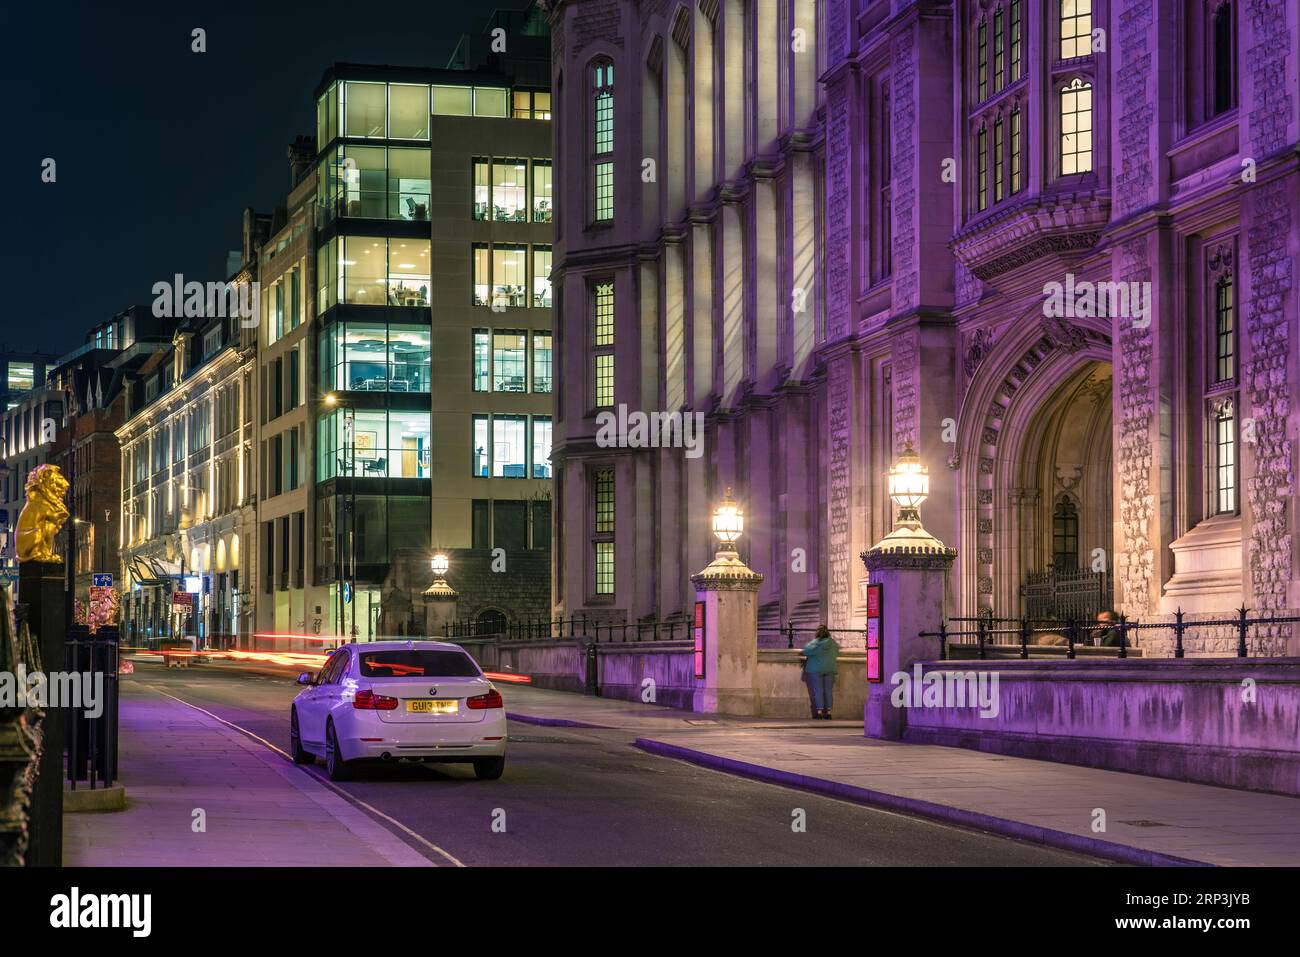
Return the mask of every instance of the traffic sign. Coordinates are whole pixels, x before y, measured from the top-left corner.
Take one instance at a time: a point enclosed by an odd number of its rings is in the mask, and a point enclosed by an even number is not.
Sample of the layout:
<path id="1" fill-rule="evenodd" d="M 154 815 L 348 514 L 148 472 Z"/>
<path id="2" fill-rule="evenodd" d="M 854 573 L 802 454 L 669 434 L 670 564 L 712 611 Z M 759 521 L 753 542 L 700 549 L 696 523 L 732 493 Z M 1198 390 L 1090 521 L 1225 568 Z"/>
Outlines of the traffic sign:
<path id="1" fill-rule="evenodd" d="M 193 593 L 182 591 L 177 591 L 172 594 L 172 603 L 174 607 L 183 607 L 189 609 L 193 607 Z"/>
<path id="2" fill-rule="evenodd" d="M 110 573 L 94 573 L 92 576 L 92 587 L 99 588 L 112 588 L 114 583 L 114 576 Z"/>
<path id="3" fill-rule="evenodd" d="M 343 599 L 344 603 L 350 603 L 352 599 L 352 592 L 350 583 L 345 582 L 343 586 Z"/>

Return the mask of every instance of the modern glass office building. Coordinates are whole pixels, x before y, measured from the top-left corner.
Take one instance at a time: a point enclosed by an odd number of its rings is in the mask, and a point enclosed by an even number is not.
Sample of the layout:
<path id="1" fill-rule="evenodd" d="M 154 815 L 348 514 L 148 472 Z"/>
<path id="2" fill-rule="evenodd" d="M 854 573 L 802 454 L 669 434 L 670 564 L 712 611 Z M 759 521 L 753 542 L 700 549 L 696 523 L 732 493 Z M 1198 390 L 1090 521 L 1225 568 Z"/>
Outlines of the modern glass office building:
<path id="1" fill-rule="evenodd" d="M 424 620 L 418 592 L 428 585 L 428 561 L 434 549 L 456 554 L 452 576 L 471 574 L 495 546 L 528 553 L 519 568 L 548 553 L 551 389 L 550 264 L 550 91 L 522 85 L 504 57 L 485 63 L 470 53 L 456 69 L 431 69 L 335 64 L 317 88 L 314 257 L 315 365 L 313 377 L 314 579 L 327 588 L 337 634 L 365 637 L 420 631 Z M 465 614 L 491 613 L 509 619 L 546 613 L 545 605 L 520 612 L 504 587 L 499 595 L 471 600 Z"/>

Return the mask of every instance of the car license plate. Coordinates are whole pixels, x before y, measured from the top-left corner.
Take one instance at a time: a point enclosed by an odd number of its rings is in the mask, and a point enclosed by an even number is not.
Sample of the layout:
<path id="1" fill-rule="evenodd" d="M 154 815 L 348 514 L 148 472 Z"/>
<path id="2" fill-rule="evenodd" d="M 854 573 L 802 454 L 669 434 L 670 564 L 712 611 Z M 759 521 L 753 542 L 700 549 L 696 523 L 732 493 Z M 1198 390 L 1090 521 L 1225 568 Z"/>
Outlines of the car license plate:
<path id="1" fill-rule="evenodd" d="M 418 713 L 445 714 L 456 713 L 458 709 L 458 702 L 454 699 L 408 699 L 407 704 L 407 712 Z"/>

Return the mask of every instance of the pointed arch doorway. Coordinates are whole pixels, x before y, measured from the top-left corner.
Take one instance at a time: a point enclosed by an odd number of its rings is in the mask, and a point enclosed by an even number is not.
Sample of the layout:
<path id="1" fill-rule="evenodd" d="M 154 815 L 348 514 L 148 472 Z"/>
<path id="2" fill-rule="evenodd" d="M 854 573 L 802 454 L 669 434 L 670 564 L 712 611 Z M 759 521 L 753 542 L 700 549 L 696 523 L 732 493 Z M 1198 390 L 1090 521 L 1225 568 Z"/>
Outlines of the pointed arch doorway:
<path id="1" fill-rule="evenodd" d="M 1012 618 L 1029 613 L 1026 586 L 1041 585 L 1047 572 L 1066 581 L 1062 590 L 1091 592 L 1087 607 L 1108 605 L 1113 558 L 1114 476 L 1112 449 L 1113 405 L 1110 338 L 1107 329 L 1080 326 L 1059 337 L 1031 327 L 1003 341 L 976 371 L 966 399 L 962 433 L 962 515 L 959 554 L 961 592 L 957 607 L 966 615 L 989 613 Z M 1039 600 L 1035 612 L 1049 610 Z"/>

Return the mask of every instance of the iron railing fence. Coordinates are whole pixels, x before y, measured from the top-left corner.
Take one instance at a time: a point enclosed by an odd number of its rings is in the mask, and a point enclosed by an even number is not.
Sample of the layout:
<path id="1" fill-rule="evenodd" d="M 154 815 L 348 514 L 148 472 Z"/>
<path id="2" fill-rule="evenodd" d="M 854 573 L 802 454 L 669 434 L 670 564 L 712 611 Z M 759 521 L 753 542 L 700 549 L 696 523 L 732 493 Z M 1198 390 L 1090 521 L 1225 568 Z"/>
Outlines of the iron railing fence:
<path id="1" fill-rule="evenodd" d="M 990 651 L 1016 650 L 1022 659 L 1028 659 L 1032 637 L 1043 634 L 1063 636 L 1067 659 L 1076 659 L 1076 648 L 1083 646 L 1107 650 L 1098 652 L 1105 657 L 1112 648 L 1115 658 L 1127 658 L 1134 639 L 1144 632 L 1172 632 L 1174 658 L 1185 658 L 1185 639 L 1189 632 L 1201 629 L 1232 629 L 1235 639 L 1235 657 L 1248 658 L 1250 629 L 1268 629 L 1289 626 L 1300 622 L 1300 616 L 1260 616 L 1251 618 L 1247 608 L 1241 607 L 1233 618 L 1187 620 L 1183 611 L 1176 610 L 1173 621 L 1149 621 L 1129 620 L 1122 614 L 1110 621 L 1086 622 L 1072 620 L 1061 623 L 1054 619 L 1010 618 L 983 615 L 972 617 L 954 617 L 941 621 L 938 631 L 921 631 L 919 636 L 939 639 L 940 660 L 946 660 L 954 646 L 974 646 L 980 659 L 985 659 Z M 948 628 L 949 621 L 974 626 L 952 630 Z M 1009 636 L 1011 641 L 998 641 Z"/>
<path id="2" fill-rule="evenodd" d="M 102 628 L 92 635 L 85 626 L 72 626 L 65 644 L 66 673 L 97 684 L 101 692 L 97 714 L 89 714 L 86 701 L 81 707 L 68 707 L 65 769 L 69 788 L 75 790 L 82 781 L 91 789 L 112 787 L 118 773 L 118 707 L 119 697 L 118 674 L 120 660 L 119 635 L 117 628 Z"/>
<path id="3" fill-rule="evenodd" d="M 627 622 L 611 622 L 599 621 L 585 615 L 577 615 L 567 618 L 530 618 L 507 623 L 505 629 L 481 630 L 475 621 L 459 620 L 444 624 L 444 636 L 450 638 L 481 638 L 493 637 L 505 640 L 541 640 L 561 638 L 589 637 L 598 643 L 623 642 L 685 641 L 691 638 L 691 622 L 681 619 Z"/>

